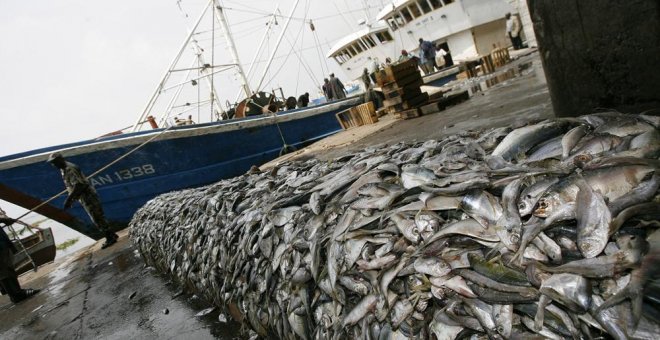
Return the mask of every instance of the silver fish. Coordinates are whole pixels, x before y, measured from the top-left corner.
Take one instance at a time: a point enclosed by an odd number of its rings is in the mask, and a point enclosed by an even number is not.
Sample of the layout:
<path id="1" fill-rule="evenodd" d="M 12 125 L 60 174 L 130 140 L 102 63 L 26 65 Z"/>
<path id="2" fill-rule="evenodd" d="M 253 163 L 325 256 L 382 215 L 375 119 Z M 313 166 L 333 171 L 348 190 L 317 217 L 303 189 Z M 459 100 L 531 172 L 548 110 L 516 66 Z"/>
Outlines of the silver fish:
<path id="1" fill-rule="evenodd" d="M 359 321 L 368 313 L 372 311 L 375 307 L 378 299 L 377 296 L 372 294 L 364 297 L 345 317 L 342 322 L 342 325 L 345 326 L 353 325 Z"/>
<path id="2" fill-rule="evenodd" d="M 590 281 L 579 275 L 564 273 L 552 275 L 549 279 L 544 280 L 539 290 L 541 293 L 562 304 L 574 312 L 581 313 L 588 311 L 591 304 L 591 286 Z"/>
<path id="3" fill-rule="evenodd" d="M 449 273 L 452 269 L 447 263 L 440 259 L 436 257 L 420 257 L 414 261 L 414 266 L 415 270 L 419 273 L 426 274 L 432 276 L 441 277 Z"/>
<path id="4" fill-rule="evenodd" d="M 600 254 L 606 246 L 609 235 L 609 226 L 612 218 L 609 210 L 602 196 L 593 190 L 589 184 L 583 179 L 579 178 L 575 183 L 579 189 L 576 199 L 577 230 L 578 234 L 577 245 L 584 257 L 588 258 L 592 258 Z"/>
<path id="5" fill-rule="evenodd" d="M 561 139 L 562 153 L 562 160 L 567 159 L 572 149 L 587 132 L 589 128 L 585 125 L 580 125 L 568 131 Z"/>
<path id="6" fill-rule="evenodd" d="M 562 133 L 568 125 L 563 121 L 552 121 L 528 126 L 516 129 L 509 133 L 493 151 L 491 155 L 502 156 L 505 160 L 509 161 L 528 151 L 532 147 L 542 141 L 550 139 Z"/>

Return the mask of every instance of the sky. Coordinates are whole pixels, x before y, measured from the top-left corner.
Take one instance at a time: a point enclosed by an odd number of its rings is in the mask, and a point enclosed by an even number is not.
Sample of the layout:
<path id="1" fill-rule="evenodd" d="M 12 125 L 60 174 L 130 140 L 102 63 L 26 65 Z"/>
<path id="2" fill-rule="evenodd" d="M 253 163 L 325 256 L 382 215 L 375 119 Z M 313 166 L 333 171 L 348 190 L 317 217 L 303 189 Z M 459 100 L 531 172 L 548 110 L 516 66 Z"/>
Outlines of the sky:
<path id="1" fill-rule="evenodd" d="M 0 75 L 0 137 L 0 156 L 91 138 L 128 127 L 135 122 L 187 35 L 189 29 L 208 1 L 204 0 L 179 0 L 102 1 L 94 0 L 22 1 L 0 0 Z M 300 0 L 286 34 L 264 82 L 266 91 L 281 87 L 287 96 L 308 92 L 315 98 L 315 87 L 332 71 L 342 78 L 341 70 L 334 61 L 324 59 L 328 49 L 340 38 L 360 28 L 359 20 L 373 18 L 387 0 Z M 257 83 L 282 27 L 296 0 L 220 0 L 236 42 L 238 53 L 245 70 L 257 52 L 258 72 L 251 79 L 252 84 Z M 217 26 L 213 41 L 210 29 L 196 37 L 209 54 L 211 42 L 215 42 L 214 65 L 230 62 L 225 42 Z M 235 73 L 216 77 L 218 88 L 232 101 L 236 98 Z M 264 34 L 266 25 L 276 7 L 280 9 L 277 28 L 270 33 L 262 50 L 256 50 Z M 41 225 L 54 226 L 57 243 L 79 235 L 50 220 Z M 14 217 L 26 211 L 0 200 L 0 207 Z M 25 220 L 29 222 L 41 221 L 43 217 L 31 213 Z M 311 18 L 316 29 L 316 35 L 308 27 Z M 300 50 L 298 58 L 293 50 Z"/>

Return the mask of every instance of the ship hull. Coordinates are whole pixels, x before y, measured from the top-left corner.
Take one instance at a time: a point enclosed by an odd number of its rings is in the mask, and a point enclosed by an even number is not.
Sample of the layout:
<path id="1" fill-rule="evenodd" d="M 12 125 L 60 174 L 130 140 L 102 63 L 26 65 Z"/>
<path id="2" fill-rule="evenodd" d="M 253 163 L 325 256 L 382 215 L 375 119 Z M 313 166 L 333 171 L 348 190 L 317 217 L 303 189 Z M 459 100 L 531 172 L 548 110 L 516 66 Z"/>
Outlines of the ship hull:
<path id="1" fill-rule="evenodd" d="M 252 166 L 258 166 L 279 156 L 284 144 L 299 148 L 342 130 L 335 117 L 335 113 L 360 103 L 360 98 L 350 98 L 345 100 L 270 116 L 251 117 L 238 120 L 185 126 L 134 133 L 46 148 L 0 158 L 0 198 L 28 209 L 33 208 L 65 189 L 58 170 L 46 162 L 48 155 L 55 151 L 61 152 L 68 161 L 78 165 L 84 173 L 88 175 L 109 164 L 144 143 L 148 142 L 109 168 L 90 178 L 101 199 L 106 217 L 114 230 L 124 229 L 136 210 L 153 197 L 166 192 L 202 186 L 245 173 Z M 94 239 L 102 237 L 80 205 L 76 203 L 73 207 L 67 210 L 62 209 L 66 195 L 62 195 L 36 211 L 41 214 L 64 224 Z"/>

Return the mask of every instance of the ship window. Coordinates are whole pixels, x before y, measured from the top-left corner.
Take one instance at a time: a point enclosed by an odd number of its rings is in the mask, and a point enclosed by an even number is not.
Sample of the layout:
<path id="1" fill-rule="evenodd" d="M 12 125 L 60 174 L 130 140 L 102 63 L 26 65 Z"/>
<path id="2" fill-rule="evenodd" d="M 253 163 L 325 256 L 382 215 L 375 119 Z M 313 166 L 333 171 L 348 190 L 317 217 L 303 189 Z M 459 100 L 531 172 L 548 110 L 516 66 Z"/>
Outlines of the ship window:
<path id="1" fill-rule="evenodd" d="M 413 18 L 409 10 L 407 10 L 409 9 L 404 7 L 404 8 L 401 9 L 401 14 L 405 20 L 406 23 L 412 21 L 413 19 Z"/>
<path id="2" fill-rule="evenodd" d="M 350 52 L 349 53 L 351 56 L 352 57 L 356 55 L 357 55 L 357 53 L 353 47 L 354 46 L 350 46 L 346 49 Z"/>
<path id="3" fill-rule="evenodd" d="M 363 51 L 362 47 L 359 43 L 359 41 L 355 43 L 352 46 L 358 54 L 362 52 Z"/>
<path id="4" fill-rule="evenodd" d="M 425 14 L 431 11 L 431 8 L 427 0 L 419 0 L 418 3 L 423 13 Z"/>
<path id="5" fill-rule="evenodd" d="M 419 8 L 416 3 L 412 3 L 412 4 L 408 6 L 408 8 L 410 11 L 413 17 L 413 18 L 417 18 L 421 16 L 422 14 Z"/>
<path id="6" fill-rule="evenodd" d="M 369 46 L 371 48 L 376 46 L 376 44 L 371 36 L 365 36 L 364 39 Z"/>
<path id="7" fill-rule="evenodd" d="M 443 0 L 444 4 L 447 5 L 454 2 L 454 0 Z"/>
<path id="8" fill-rule="evenodd" d="M 402 17 L 401 17 L 398 13 L 393 16 L 394 20 L 398 27 L 401 27 L 405 25 L 406 23 Z"/>
<path id="9" fill-rule="evenodd" d="M 364 41 L 361 39 L 359 40 L 358 41 L 358 42 L 360 46 L 363 51 L 366 51 L 368 48 Z"/>
<path id="10" fill-rule="evenodd" d="M 392 41 L 393 39 L 389 32 L 388 31 L 384 31 L 382 32 L 376 33 L 376 36 L 381 43 L 384 43 L 388 41 Z"/>
<path id="11" fill-rule="evenodd" d="M 334 58 L 336 62 L 340 65 L 344 64 L 343 63 L 343 62 L 339 56 L 335 56 Z"/>
<path id="12" fill-rule="evenodd" d="M 443 6 L 442 2 L 439 0 L 429 0 L 429 2 L 435 10 Z"/>
<path id="13" fill-rule="evenodd" d="M 396 23 L 394 18 L 388 18 L 387 21 L 388 24 L 392 30 L 392 31 L 396 31 L 398 28 L 398 27 L 397 23 Z"/>

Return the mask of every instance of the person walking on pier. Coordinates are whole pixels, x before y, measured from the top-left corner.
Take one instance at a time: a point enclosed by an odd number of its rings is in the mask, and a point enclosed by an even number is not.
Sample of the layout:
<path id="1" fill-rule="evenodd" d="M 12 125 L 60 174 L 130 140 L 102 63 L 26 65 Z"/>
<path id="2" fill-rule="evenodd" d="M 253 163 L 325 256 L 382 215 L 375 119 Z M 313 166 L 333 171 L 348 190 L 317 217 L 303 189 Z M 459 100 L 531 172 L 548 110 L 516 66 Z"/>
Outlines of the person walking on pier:
<path id="1" fill-rule="evenodd" d="M 13 255 L 18 251 L 3 229 L 5 228 L 0 227 L 0 289 L 3 294 L 8 294 L 12 303 L 17 303 L 29 298 L 39 292 L 39 289 L 22 289 L 19 283 L 14 267 L 14 263 Z M 0 222 L 8 226 L 14 223 L 16 220 L 6 217 L 0 217 Z"/>
<path id="2" fill-rule="evenodd" d="M 69 194 L 64 203 L 64 209 L 70 208 L 75 200 L 79 201 L 97 228 L 104 233 L 106 240 L 102 247 L 103 249 L 115 244 L 119 236 L 111 230 L 105 217 L 99 197 L 94 188 L 83 174 L 77 165 L 66 161 L 58 151 L 49 156 L 47 161 L 57 168 L 60 169 L 65 186 Z"/>

